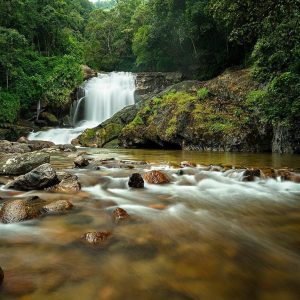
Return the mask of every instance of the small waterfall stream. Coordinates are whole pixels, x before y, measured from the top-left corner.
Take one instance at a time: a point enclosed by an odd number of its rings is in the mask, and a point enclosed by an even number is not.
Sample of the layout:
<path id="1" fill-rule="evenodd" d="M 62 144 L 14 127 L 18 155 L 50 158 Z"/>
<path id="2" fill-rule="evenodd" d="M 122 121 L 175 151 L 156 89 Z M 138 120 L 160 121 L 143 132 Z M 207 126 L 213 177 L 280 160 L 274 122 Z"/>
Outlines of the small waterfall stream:
<path id="1" fill-rule="evenodd" d="M 85 129 L 95 127 L 112 116 L 121 109 L 129 105 L 134 104 L 135 78 L 134 74 L 122 72 L 114 72 L 107 74 L 99 74 L 98 77 L 93 78 L 86 82 L 84 88 L 85 92 L 85 96 L 77 100 L 74 107 L 71 110 L 71 116 L 74 126 L 73 128 L 56 128 L 45 131 L 34 132 L 29 135 L 28 140 L 37 140 L 50 141 L 56 144 L 68 144 L 82 133 Z"/>

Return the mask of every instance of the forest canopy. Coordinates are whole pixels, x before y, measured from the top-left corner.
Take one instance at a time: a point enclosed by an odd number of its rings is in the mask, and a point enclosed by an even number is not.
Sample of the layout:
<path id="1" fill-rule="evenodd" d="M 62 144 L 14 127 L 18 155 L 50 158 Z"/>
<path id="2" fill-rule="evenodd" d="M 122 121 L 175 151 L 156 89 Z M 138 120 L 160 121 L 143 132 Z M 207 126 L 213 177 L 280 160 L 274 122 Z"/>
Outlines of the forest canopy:
<path id="1" fill-rule="evenodd" d="M 17 119 L 21 112 L 23 117 L 40 99 L 53 108 L 61 107 L 67 104 L 69 95 L 75 87 L 81 83 L 83 79 L 80 69 L 80 64 L 86 64 L 98 70 L 109 71 L 181 71 L 185 77 L 201 80 L 207 80 L 219 74 L 227 68 L 236 66 L 253 68 L 253 78 L 261 83 L 261 89 L 252 93 L 248 98 L 249 109 L 265 122 L 280 122 L 289 123 L 300 115 L 300 24 L 300 0 L 269 0 L 263 1 L 245 0 L 108 0 L 91 2 L 87 0 L 25 0 L 5 1 L 1 0 L 0 6 L 0 99 L 3 110 L 10 113 L 0 114 L 0 122 L 12 122 Z"/>

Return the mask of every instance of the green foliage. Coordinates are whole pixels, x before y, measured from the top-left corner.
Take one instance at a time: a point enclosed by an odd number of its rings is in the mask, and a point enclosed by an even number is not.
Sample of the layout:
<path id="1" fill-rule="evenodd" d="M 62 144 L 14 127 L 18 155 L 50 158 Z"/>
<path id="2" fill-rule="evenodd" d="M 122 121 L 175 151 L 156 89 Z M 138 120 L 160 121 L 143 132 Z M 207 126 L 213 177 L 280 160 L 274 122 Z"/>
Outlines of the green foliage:
<path id="1" fill-rule="evenodd" d="M 0 104 L 1 108 L 0 117 L 0 122 L 3 123 L 12 123 L 16 120 L 18 116 L 18 112 L 20 108 L 20 102 L 18 96 L 7 92 L 2 92 L 0 89 Z"/>
<path id="2" fill-rule="evenodd" d="M 204 87 L 200 89 L 197 91 L 197 96 L 199 100 L 206 100 L 209 94 L 209 90 L 206 88 Z"/>

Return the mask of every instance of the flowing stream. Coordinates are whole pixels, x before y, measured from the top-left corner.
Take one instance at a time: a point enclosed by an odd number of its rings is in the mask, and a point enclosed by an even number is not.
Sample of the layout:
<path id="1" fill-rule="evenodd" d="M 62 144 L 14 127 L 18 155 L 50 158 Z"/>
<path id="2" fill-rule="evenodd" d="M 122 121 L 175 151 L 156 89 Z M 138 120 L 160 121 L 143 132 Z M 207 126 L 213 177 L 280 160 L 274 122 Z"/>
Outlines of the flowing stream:
<path id="1" fill-rule="evenodd" d="M 79 176 L 83 191 L 73 194 L 50 193 L 45 191 L 21 192 L 0 190 L 0 197 L 5 200 L 37 196 L 46 201 L 68 199 L 74 204 L 73 210 L 63 215 L 54 215 L 16 224 L 0 224 L 0 264 L 6 276 L 0 295 L 0 299 L 11 300 L 23 299 L 42 300 L 116 300 L 123 299 L 167 300 L 221 299 L 296 300 L 300 295 L 300 184 L 278 178 L 272 179 L 258 178 L 253 182 L 242 182 L 243 167 L 279 168 L 300 166 L 300 155 L 292 155 L 204 153 L 179 151 L 147 150 L 114 150 L 85 148 L 86 157 L 97 160 L 111 158 L 133 160 L 146 159 L 152 161 L 150 165 L 133 168 L 112 168 L 106 167 L 82 169 L 73 169 L 72 164 L 76 154 L 60 153 L 51 155 L 51 163 L 58 169 L 64 169 Z M 171 183 L 164 185 L 146 184 L 143 190 L 128 188 L 128 178 L 133 173 L 143 173 L 152 169 L 164 170 L 172 179 Z M 110 231 L 113 235 L 109 243 L 101 248 L 93 248 L 79 242 L 81 234 L 94 231 Z M 119 225 L 113 224 L 111 215 L 116 206 L 125 209 L 133 218 L 134 222 Z M 204 164 L 210 163 L 239 164 L 239 168 L 221 172 L 208 170 Z M 185 159 L 191 159 L 199 165 L 194 168 L 183 168 L 179 173 L 178 164 Z"/>
<path id="2" fill-rule="evenodd" d="M 99 74 L 98 77 L 91 79 L 85 83 L 84 87 L 85 93 L 85 97 L 81 98 L 76 101 L 75 106 L 71 111 L 71 118 L 74 124 L 74 128 L 56 128 L 45 131 L 35 132 L 31 133 L 28 138 L 30 140 L 36 140 L 51 141 L 57 144 L 68 144 L 82 133 L 85 129 L 95 127 L 112 116 L 117 112 L 123 108 L 134 103 L 135 81 L 135 76 L 131 73 L 117 72 L 106 74 Z M 79 119 L 81 115 L 83 119 Z"/>

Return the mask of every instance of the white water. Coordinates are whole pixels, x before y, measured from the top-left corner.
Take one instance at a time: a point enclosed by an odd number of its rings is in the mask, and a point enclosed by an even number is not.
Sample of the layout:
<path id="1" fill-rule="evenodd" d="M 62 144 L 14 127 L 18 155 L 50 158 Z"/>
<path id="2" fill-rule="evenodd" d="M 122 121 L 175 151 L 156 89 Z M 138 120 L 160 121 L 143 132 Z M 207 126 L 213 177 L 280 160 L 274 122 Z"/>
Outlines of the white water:
<path id="1" fill-rule="evenodd" d="M 99 74 L 98 77 L 90 79 L 85 85 L 85 97 L 77 101 L 76 106 L 71 117 L 75 125 L 75 128 L 59 128 L 51 129 L 47 131 L 33 132 L 28 137 L 29 140 L 37 140 L 50 141 L 56 144 L 68 144 L 82 133 L 86 129 L 95 127 L 109 118 L 123 108 L 134 103 L 135 81 L 135 76 L 131 73 L 117 72 L 106 74 Z M 79 121 L 78 117 L 83 110 L 84 119 Z"/>

